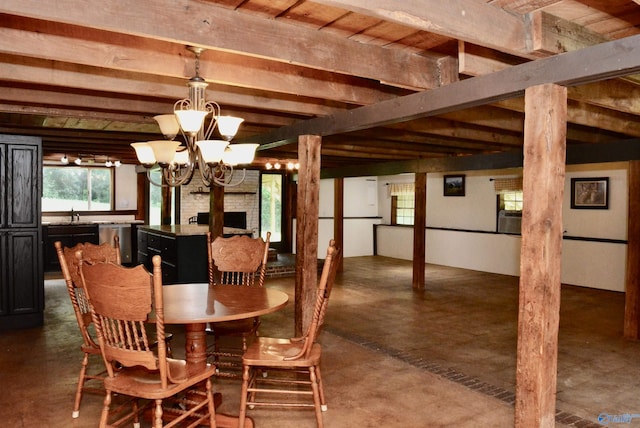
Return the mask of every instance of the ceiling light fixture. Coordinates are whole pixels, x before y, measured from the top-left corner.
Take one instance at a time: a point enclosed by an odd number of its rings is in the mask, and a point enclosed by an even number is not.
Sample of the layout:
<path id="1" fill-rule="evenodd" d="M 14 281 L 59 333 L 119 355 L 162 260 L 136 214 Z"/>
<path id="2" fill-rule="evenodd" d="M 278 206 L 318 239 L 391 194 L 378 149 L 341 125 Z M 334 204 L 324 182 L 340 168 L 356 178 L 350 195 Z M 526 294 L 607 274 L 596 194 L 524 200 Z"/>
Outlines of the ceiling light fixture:
<path id="1" fill-rule="evenodd" d="M 61 158 L 61 162 L 63 165 L 67 165 L 69 162 L 69 160 L 66 154 Z"/>
<path id="2" fill-rule="evenodd" d="M 258 144 L 229 144 L 244 119 L 221 115 L 221 108 L 215 101 L 205 101 L 205 90 L 208 85 L 203 78 L 199 76 L 199 58 L 204 49 L 190 46 L 186 48 L 195 54 L 195 76 L 188 81 L 189 97 L 178 101 L 174 104 L 174 114 L 154 116 L 166 140 L 132 143 L 139 161 L 147 170 L 147 175 L 153 185 L 174 187 L 190 183 L 197 165 L 203 182 L 207 186 L 234 186 L 244 182 L 244 174 L 239 180 L 233 181 L 234 167 L 253 162 Z M 156 163 L 162 169 L 162 183 L 157 183 L 151 179 L 150 170 Z M 179 132 L 183 135 L 186 145 L 173 140 Z M 210 139 L 216 127 L 222 139 Z M 207 126 L 206 118 L 212 116 Z"/>
<path id="3" fill-rule="evenodd" d="M 80 156 L 76 159 L 75 159 L 74 163 L 79 166 L 80 165 L 82 164 L 82 160 Z"/>

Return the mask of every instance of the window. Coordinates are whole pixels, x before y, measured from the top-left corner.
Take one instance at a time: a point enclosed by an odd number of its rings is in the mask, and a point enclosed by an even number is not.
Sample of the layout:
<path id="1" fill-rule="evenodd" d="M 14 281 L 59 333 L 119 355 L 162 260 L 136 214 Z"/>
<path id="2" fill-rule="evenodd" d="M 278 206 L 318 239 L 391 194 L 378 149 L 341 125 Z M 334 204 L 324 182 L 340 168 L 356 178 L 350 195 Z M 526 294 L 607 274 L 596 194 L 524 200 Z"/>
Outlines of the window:
<path id="1" fill-rule="evenodd" d="M 283 192 L 283 183 L 284 177 L 282 174 L 262 173 L 261 178 L 260 193 L 261 191 L 260 212 L 261 219 L 260 224 L 260 236 L 265 239 L 267 231 L 271 232 L 271 242 L 275 244 L 282 241 L 282 214 Z"/>
<path id="2" fill-rule="evenodd" d="M 522 211 L 523 203 L 523 192 L 520 190 L 516 191 L 505 191 L 500 194 L 500 200 L 499 202 L 501 210 L 512 211 Z"/>
<path id="3" fill-rule="evenodd" d="M 112 210 L 113 192 L 113 170 L 109 168 L 91 167 L 76 167 L 44 166 L 43 171 L 43 187 L 42 210 L 46 212 L 65 211 L 107 211 Z"/>
<path id="4" fill-rule="evenodd" d="M 414 183 L 393 183 L 388 185 L 388 192 L 391 198 L 391 224 L 396 225 L 414 225 L 415 207 L 415 190 Z"/>
<path id="5" fill-rule="evenodd" d="M 148 224 L 155 225 L 162 225 L 162 200 L 163 188 L 148 182 L 149 189 L 147 205 L 148 209 Z M 171 196 L 170 195 L 171 201 L 170 213 L 171 217 L 168 224 L 178 224 L 176 202 L 179 198 L 178 194 L 179 188 L 170 188 Z M 155 168 L 150 171 L 151 179 L 157 183 L 162 183 L 162 173 L 160 168 Z"/>

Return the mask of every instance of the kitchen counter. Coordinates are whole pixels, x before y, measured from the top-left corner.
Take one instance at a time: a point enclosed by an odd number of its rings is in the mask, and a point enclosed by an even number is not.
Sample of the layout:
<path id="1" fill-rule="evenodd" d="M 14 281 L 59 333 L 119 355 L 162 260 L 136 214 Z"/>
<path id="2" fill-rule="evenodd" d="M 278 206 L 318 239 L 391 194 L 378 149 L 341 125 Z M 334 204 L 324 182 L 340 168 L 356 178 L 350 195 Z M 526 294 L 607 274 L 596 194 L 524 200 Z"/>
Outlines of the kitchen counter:
<path id="1" fill-rule="evenodd" d="M 60 221 L 42 222 L 42 226 L 71 226 L 75 225 L 108 224 L 141 224 L 145 223 L 141 220 L 88 220 L 72 221 Z"/>
<path id="2" fill-rule="evenodd" d="M 182 225 L 148 225 L 140 226 L 137 228 L 147 230 L 158 233 L 177 236 L 184 236 L 205 235 L 209 230 L 209 225 L 187 224 Z M 223 232 L 225 236 L 230 235 L 252 235 L 252 231 L 247 229 L 241 229 L 228 227 L 224 227 Z"/>
<path id="3" fill-rule="evenodd" d="M 136 252 L 135 243 L 135 227 L 145 222 L 138 220 L 88 220 L 68 221 L 47 221 L 42 223 L 44 248 L 43 257 L 45 271 L 59 271 L 60 267 L 54 245 L 54 241 L 60 241 L 64 247 L 72 247 L 77 244 L 89 242 L 95 244 L 101 244 L 106 242 L 113 246 L 115 234 L 119 237 L 122 264 L 132 264 Z"/>

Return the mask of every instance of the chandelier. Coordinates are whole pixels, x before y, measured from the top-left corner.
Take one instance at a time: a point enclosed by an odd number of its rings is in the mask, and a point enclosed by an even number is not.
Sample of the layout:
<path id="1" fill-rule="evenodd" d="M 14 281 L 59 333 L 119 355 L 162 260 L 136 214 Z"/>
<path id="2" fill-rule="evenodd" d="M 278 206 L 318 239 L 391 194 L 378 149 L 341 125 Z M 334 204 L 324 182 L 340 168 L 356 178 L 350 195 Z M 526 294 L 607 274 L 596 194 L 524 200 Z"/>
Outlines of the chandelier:
<path id="1" fill-rule="evenodd" d="M 199 58 L 204 49 L 190 46 L 186 48 L 195 54 L 195 76 L 188 81 L 189 97 L 178 101 L 174 105 L 174 113 L 154 116 L 166 140 L 131 143 L 139 161 L 147 170 L 148 179 L 153 185 L 174 187 L 189 184 L 197 168 L 206 187 L 217 186 L 234 186 L 244 182 L 245 170 L 239 179 L 233 180 L 235 166 L 253 163 L 258 144 L 230 144 L 244 118 L 221 115 L 221 107 L 215 102 L 205 100 L 205 91 L 208 84 L 199 75 Z M 151 178 L 151 170 L 156 164 L 161 168 L 162 182 L 158 183 Z M 174 140 L 178 133 L 182 134 L 185 144 Z M 216 128 L 221 139 L 211 139 L 213 132 Z"/>

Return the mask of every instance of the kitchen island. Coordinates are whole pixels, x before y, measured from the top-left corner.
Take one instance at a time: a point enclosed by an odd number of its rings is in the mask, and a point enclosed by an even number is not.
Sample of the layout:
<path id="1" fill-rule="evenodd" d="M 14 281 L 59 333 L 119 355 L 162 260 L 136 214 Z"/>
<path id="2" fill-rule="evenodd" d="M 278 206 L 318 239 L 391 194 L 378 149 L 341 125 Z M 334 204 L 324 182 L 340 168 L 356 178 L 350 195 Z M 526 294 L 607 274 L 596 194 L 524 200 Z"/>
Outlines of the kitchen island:
<path id="1" fill-rule="evenodd" d="M 208 282 L 208 272 L 206 240 L 206 233 L 209 229 L 208 225 L 188 224 L 183 225 L 142 225 L 137 227 L 137 262 L 144 265 L 151 271 L 152 267 L 151 260 L 154 255 L 160 255 L 162 259 L 163 284 L 199 282 Z M 224 236 L 237 235 L 252 235 L 250 230 L 224 227 Z"/>

